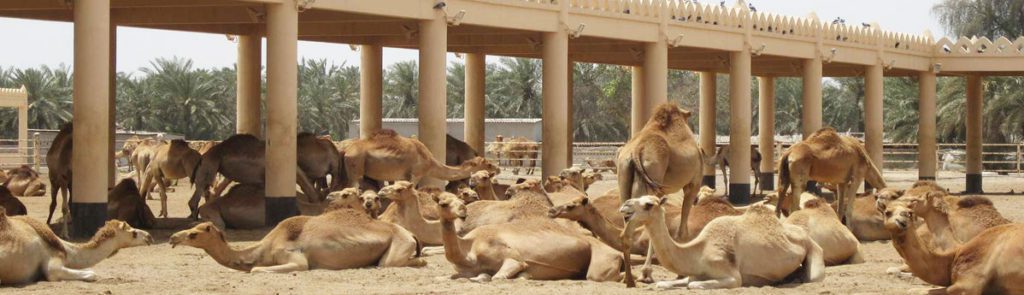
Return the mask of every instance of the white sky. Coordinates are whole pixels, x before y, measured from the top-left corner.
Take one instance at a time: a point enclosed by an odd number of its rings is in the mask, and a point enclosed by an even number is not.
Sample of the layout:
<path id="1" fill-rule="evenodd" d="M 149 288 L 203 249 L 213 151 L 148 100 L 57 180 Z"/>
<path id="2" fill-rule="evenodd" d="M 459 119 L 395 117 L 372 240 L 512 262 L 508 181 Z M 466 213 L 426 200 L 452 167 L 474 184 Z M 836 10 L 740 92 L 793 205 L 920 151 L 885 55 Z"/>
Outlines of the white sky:
<path id="1" fill-rule="evenodd" d="M 878 22 L 884 30 L 919 34 L 929 29 L 938 39 L 945 34 L 931 12 L 931 7 L 941 0 L 749 0 L 760 11 L 803 17 L 813 10 L 824 21 L 830 21 L 837 17 L 843 17 L 850 24 L 859 24 L 863 22 Z M 120 27 L 118 31 L 118 71 L 135 72 L 155 58 L 176 56 L 191 58 L 197 67 L 229 67 L 235 63 L 237 51 L 234 43 L 227 41 L 224 35 L 178 32 Z M 72 23 L 24 20 L 0 17 L 0 34 L 4 39 L 17 41 L 0 45 L 0 67 L 32 67 L 44 65 L 72 64 L 73 30 Z M 345 45 L 311 42 L 299 42 L 298 54 L 301 58 L 324 58 L 338 64 L 359 65 L 359 54 Z M 384 52 L 384 64 L 388 65 L 400 61 L 417 59 L 417 52 L 413 50 L 386 48 Z M 718 3 L 712 0 L 701 0 L 705 3 Z M 455 60 L 454 55 L 449 55 L 449 60 Z"/>

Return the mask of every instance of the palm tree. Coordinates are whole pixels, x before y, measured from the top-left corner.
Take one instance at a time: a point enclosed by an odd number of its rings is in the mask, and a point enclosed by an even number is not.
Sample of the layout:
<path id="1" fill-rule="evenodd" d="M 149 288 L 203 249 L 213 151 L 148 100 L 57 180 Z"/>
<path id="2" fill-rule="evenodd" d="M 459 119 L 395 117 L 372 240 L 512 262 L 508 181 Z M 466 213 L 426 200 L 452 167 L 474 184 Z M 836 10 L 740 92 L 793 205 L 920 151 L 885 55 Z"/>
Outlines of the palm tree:
<path id="1" fill-rule="evenodd" d="M 231 126 L 224 114 L 225 110 L 218 108 L 216 102 L 217 88 L 214 80 L 210 79 L 209 71 L 201 69 L 193 69 L 193 64 L 191 60 L 174 57 L 169 59 L 159 58 L 151 63 L 151 68 L 142 68 L 142 72 L 147 74 L 158 97 L 151 107 L 156 108 L 157 129 L 182 134 L 187 138 L 194 139 L 213 139 L 218 130 L 218 126 Z"/>
<path id="2" fill-rule="evenodd" d="M 11 84 L 16 85 L 23 85 L 27 90 L 29 94 L 28 100 L 30 109 L 29 114 L 29 128 L 56 129 L 71 119 L 72 74 L 67 66 L 61 65 L 56 68 L 51 68 L 44 65 L 38 69 L 32 68 L 15 70 L 12 75 Z"/>
<path id="3" fill-rule="evenodd" d="M 418 89 L 418 65 L 416 61 L 403 61 L 391 65 L 385 73 L 384 98 L 383 104 L 384 108 L 384 116 L 390 118 L 417 118 Z"/>
<path id="4" fill-rule="evenodd" d="M 314 60 L 304 60 L 299 65 L 299 117 L 300 129 L 318 134 L 329 134 L 336 138 L 345 138 L 347 134 L 348 122 L 352 120 L 357 111 L 358 91 L 358 69 L 353 67 L 347 67 L 343 64 L 339 66 L 327 63 L 326 59 Z"/>
<path id="5" fill-rule="evenodd" d="M 500 96 L 495 100 L 501 108 L 497 110 L 498 115 L 502 117 L 537 118 L 541 116 L 541 62 L 535 59 L 517 58 L 502 58 L 498 61 L 500 66 L 496 74 L 499 82 L 491 84 Z"/>
<path id="6" fill-rule="evenodd" d="M 451 62 L 447 69 L 447 88 L 447 114 L 448 118 L 455 118 L 464 117 L 465 91 L 465 63 Z"/>

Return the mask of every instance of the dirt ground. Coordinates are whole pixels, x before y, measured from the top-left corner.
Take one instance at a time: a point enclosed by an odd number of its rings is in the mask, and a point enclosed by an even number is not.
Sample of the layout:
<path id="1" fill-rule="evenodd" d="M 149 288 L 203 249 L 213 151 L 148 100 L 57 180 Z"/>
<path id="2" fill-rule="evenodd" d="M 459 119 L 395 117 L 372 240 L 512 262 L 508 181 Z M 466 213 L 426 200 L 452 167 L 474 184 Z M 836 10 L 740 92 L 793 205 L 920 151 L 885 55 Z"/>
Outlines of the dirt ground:
<path id="1" fill-rule="evenodd" d="M 649 288 L 627 289 L 620 283 L 598 283 L 586 281 L 532 281 L 520 280 L 493 282 L 484 284 L 448 279 L 454 270 L 442 255 L 427 256 L 428 266 L 421 268 L 371 268 L 337 271 L 319 270 L 288 274 L 252 274 L 235 271 L 219 265 L 201 250 L 188 247 L 171 248 L 166 240 L 176 230 L 151 230 L 156 242 L 150 246 L 125 249 L 93 268 L 100 278 L 98 282 L 44 282 L 16 287 L 4 286 L 0 290 L 4 294 L 228 294 L 319 294 L 326 293 L 349 294 L 471 293 L 482 294 L 626 294 L 656 292 Z M 824 282 L 809 284 L 696 292 L 718 294 L 905 294 L 909 289 L 929 287 L 919 279 L 892 276 L 885 273 L 886 268 L 900 265 L 900 258 L 889 242 L 862 243 L 867 262 L 862 264 L 828 267 Z M 1024 192 L 1024 178 L 1016 176 L 985 175 L 985 190 L 1000 193 L 987 195 L 1004 215 L 1013 220 L 1024 220 L 1024 203 L 1019 200 L 1022 196 L 1006 194 L 1012 190 Z M 185 217 L 189 212 L 185 201 L 192 190 L 183 181 L 170 196 L 170 216 Z M 228 240 L 237 246 L 249 244 L 263 236 L 266 230 L 240 231 L 228 231 Z M 49 198 L 22 198 L 34 218 L 45 220 Z M 890 185 L 899 188 L 909 187 L 917 173 L 888 171 L 886 177 Z M 964 189 L 963 174 L 941 173 L 938 182 L 956 192 Z M 613 179 L 607 179 L 591 187 L 590 194 L 599 194 L 615 186 Z M 655 277 L 660 280 L 670 279 L 676 276 L 661 268 L 656 268 Z M 151 200 L 149 204 L 155 211 L 159 210 L 159 202 Z"/>

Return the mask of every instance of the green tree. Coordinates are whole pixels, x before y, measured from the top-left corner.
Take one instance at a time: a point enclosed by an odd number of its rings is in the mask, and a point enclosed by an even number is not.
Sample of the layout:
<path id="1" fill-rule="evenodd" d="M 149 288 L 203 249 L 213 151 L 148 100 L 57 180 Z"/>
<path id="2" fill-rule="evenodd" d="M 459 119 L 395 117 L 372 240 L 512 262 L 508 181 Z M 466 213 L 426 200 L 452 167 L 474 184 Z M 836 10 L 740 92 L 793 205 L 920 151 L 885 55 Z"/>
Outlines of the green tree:
<path id="1" fill-rule="evenodd" d="M 388 118 L 417 118 L 418 90 L 418 65 L 416 61 L 404 61 L 393 64 L 387 68 L 384 74 L 385 83 L 384 88 L 383 108 L 384 116 Z"/>

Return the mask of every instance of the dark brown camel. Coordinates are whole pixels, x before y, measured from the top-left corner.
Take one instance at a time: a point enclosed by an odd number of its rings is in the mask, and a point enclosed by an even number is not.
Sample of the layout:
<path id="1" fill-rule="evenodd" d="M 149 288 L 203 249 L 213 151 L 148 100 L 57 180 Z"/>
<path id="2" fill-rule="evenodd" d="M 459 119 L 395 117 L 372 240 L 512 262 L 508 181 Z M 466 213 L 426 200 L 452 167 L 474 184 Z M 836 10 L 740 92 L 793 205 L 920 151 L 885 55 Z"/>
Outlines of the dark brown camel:
<path id="1" fill-rule="evenodd" d="M 472 159 L 479 156 L 478 152 L 476 151 L 465 142 L 457 139 L 446 133 L 446 165 L 451 166 L 457 166 L 468 160 Z M 468 178 L 462 180 L 450 181 L 446 187 L 446 191 L 457 193 L 459 187 L 468 186 Z"/>
<path id="2" fill-rule="evenodd" d="M 63 218 L 62 236 L 68 237 L 68 225 L 70 221 L 70 211 L 68 206 L 71 201 L 72 173 L 72 148 L 73 150 L 72 138 L 73 126 L 71 122 L 62 127 L 55 137 L 47 154 L 46 159 L 51 189 L 50 193 L 51 199 L 47 220 L 47 224 L 51 223 L 56 206 L 56 197 L 59 190 L 61 194 L 63 202 L 62 207 Z"/>
<path id="3" fill-rule="evenodd" d="M 344 172 L 343 159 L 340 153 L 329 139 L 319 138 L 310 133 L 304 132 L 297 135 L 297 158 L 299 169 L 304 172 L 309 179 L 306 181 L 319 183 L 317 200 L 322 201 L 330 191 L 334 190 L 347 183 Z M 327 175 L 331 175 L 331 181 L 330 186 L 326 186 L 326 179 Z"/>
<path id="4" fill-rule="evenodd" d="M 8 216 L 23 215 L 27 215 L 27 210 L 24 204 L 18 199 L 4 186 L 0 186 L 0 208 L 5 209 Z"/>
<path id="5" fill-rule="evenodd" d="M 133 227 L 138 228 L 149 229 L 154 227 L 156 218 L 151 209 L 146 203 L 139 190 L 135 182 L 132 178 L 125 178 L 118 183 L 108 194 L 107 213 L 108 220 L 113 219 L 120 220 L 126 222 Z"/>

